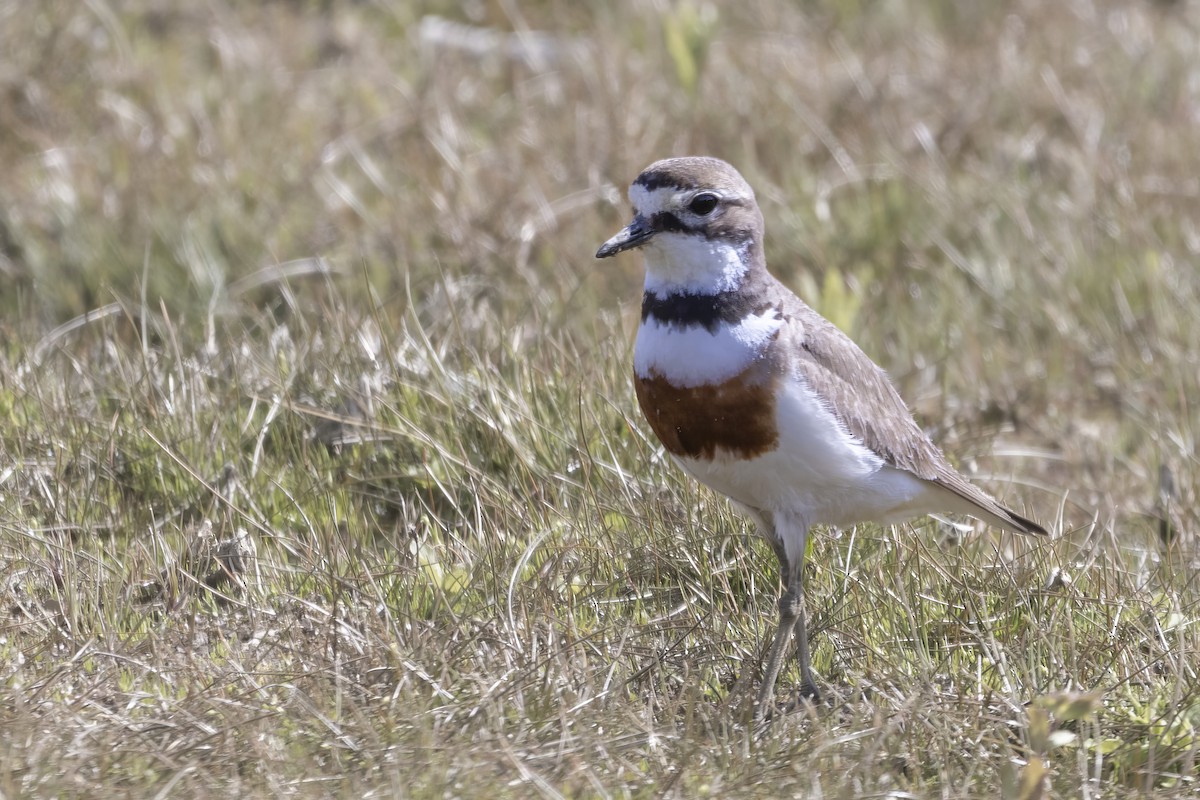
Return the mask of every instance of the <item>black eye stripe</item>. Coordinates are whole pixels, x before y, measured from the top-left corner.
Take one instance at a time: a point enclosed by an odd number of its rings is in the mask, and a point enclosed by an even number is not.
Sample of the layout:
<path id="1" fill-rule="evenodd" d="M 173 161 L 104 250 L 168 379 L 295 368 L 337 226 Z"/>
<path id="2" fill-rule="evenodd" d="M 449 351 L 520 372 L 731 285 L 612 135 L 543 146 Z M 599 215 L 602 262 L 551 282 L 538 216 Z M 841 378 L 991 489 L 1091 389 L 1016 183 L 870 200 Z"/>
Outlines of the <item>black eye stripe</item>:
<path id="1" fill-rule="evenodd" d="M 674 214 L 670 212 L 657 212 L 651 218 L 651 226 L 655 231 L 669 232 L 673 231 L 678 232 L 691 230 Z"/>

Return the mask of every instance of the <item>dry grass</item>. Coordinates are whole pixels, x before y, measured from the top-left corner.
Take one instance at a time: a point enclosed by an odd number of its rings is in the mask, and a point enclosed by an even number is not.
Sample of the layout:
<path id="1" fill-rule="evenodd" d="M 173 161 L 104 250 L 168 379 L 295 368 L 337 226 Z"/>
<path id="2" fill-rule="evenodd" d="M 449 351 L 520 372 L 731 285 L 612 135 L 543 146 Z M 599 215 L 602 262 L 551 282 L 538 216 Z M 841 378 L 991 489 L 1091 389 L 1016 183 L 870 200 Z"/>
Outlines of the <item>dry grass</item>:
<path id="1" fill-rule="evenodd" d="M 348 2 L 0 2 L 0 625 L 0 796 L 537 796 L 1108 797 L 1195 792 L 1200 698 L 1196 539 L 1200 275 L 1200 12 L 1195 3 L 774 2 L 649 4 Z M 638 259 L 597 265 L 590 254 L 625 218 L 624 185 L 653 158 L 709 152 L 734 162 L 759 190 L 776 271 L 890 370 L 928 428 L 978 481 L 1063 532 L 1050 544 L 938 528 L 861 528 L 819 538 L 809 580 L 816 666 L 834 702 L 757 729 L 748 721 L 777 593 L 772 557 L 721 500 L 689 483 L 664 459 L 635 411 L 627 375 L 640 283 Z M 223 550 L 239 530 L 254 552 Z"/>

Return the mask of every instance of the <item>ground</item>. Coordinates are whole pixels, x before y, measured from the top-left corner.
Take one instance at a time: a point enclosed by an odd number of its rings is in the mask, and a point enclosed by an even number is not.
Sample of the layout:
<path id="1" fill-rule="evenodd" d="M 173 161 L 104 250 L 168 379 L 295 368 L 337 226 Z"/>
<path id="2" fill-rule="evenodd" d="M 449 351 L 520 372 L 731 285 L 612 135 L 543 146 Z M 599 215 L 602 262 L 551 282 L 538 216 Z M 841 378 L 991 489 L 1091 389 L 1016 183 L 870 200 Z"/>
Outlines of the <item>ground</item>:
<path id="1" fill-rule="evenodd" d="M 1200 7 L 1194 2 L 623 2 L 588 4 L 552 0 L 202 3 L 0 2 L 0 626 L 0 796 L 477 797 L 1048 797 L 1192 796 L 1199 735 L 1196 430 L 1200 429 Z M 807 575 L 815 665 L 829 702 L 754 724 L 751 703 L 775 618 L 775 559 L 740 516 L 671 466 L 636 409 L 629 372 L 642 280 L 637 254 L 597 263 L 594 250 L 628 220 L 624 187 L 651 160 L 684 153 L 721 156 L 739 168 L 759 193 L 773 271 L 888 369 L 921 423 L 973 480 L 1057 534 L 1039 542 L 941 522 L 817 532 Z M 781 707 L 799 678 L 793 670 L 780 681 Z"/>

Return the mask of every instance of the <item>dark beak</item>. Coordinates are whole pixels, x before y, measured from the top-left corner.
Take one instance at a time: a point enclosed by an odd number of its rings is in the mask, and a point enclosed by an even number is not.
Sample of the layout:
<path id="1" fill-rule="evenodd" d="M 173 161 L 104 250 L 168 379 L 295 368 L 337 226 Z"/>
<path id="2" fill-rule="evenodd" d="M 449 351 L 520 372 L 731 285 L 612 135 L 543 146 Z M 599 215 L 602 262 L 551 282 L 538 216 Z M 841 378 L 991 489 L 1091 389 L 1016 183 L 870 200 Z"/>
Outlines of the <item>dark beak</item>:
<path id="1" fill-rule="evenodd" d="M 624 251 L 636 248 L 646 243 L 655 233 L 648 220 L 638 213 L 628 225 L 602 245 L 596 253 L 596 258 L 600 259 L 609 257 Z"/>

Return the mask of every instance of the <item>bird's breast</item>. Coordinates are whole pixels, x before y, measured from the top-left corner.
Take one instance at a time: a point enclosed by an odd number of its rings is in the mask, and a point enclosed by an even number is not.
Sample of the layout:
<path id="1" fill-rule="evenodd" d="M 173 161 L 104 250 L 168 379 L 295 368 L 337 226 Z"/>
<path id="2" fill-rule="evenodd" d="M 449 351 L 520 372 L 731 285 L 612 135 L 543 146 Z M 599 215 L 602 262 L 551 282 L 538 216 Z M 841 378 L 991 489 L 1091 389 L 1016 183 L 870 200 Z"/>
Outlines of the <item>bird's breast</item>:
<path id="1" fill-rule="evenodd" d="M 639 328 L 635 346 L 634 365 L 636 375 L 640 377 L 662 376 L 674 386 L 685 388 L 724 384 L 760 361 L 769 360 L 769 350 L 784 323 L 777 308 L 769 307 L 757 313 L 748 313 L 735 322 L 719 319 L 706 320 L 702 318 L 662 319 L 653 314 L 646 317 Z"/>
<path id="2" fill-rule="evenodd" d="M 775 381 L 768 370 L 752 365 L 722 382 L 695 386 L 678 386 L 662 374 L 635 375 L 635 388 L 641 409 L 654 432 L 669 452 L 678 457 L 711 460 L 719 454 L 745 459 L 753 458 L 776 448 L 779 436 L 776 420 L 776 402 Z"/>
<path id="3" fill-rule="evenodd" d="M 651 426 L 668 451 L 679 457 L 710 458 L 722 453 L 749 459 L 774 447 L 779 436 L 776 427 L 776 385 L 780 375 L 770 349 L 783 322 L 776 308 L 746 313 L 734 322 L 717 316 L 710 320 L 696 316 L 693 304 L 681 297 L 677 302 L 653 303 L 646 308 L 673 316 L 665 319 L 649 312 L 640 326 L 635 349 L 635 387 L 641 408 Z"/>

